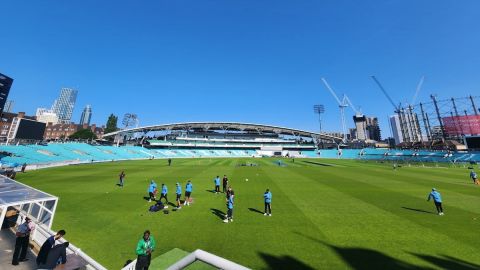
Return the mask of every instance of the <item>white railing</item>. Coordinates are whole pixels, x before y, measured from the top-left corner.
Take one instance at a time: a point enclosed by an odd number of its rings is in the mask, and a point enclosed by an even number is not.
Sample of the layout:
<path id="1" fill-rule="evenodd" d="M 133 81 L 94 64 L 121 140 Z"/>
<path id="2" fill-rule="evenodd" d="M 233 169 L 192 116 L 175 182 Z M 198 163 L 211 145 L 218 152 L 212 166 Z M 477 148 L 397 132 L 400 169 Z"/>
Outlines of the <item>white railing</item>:
<path id="1" fill-rule="evenodd" d="M 79 248 L 75 246 L 70 242 L 67 250 L 67 254 L 74 254 L 82 258 L 87 263 L 86 268 L 90 270 L 108 270 L 85 253 Z M 45 242 L 47 238 L 55 234 L 56 233 L 48 229 L 41 225 L 37 225 L 30 239 L 40 246 Z M 60 242 L 67 242 L 63 238 Z"/>
<path id="2" fill-rule="evenodd" d="M 199 249 L 197 249 L 167 268 L 167 270 L 180 270 L 185 268 L 196 261 L 201 261 L 211 265 L 219 269 L 230 270 L 251 270 L 248 268 L 243 266 L 223 258 L 218 256 Z M 122 269 L 123 270 L 135 270 L 136 259 Z"/>

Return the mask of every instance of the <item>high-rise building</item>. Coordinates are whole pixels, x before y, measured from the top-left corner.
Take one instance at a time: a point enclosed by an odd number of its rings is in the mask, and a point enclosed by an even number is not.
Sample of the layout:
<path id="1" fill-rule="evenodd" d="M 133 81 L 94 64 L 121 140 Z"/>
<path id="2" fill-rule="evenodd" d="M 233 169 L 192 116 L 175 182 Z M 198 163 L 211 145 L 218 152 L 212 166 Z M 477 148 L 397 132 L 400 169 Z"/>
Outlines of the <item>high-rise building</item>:
<path id="1" fill-rule="evenodd" d="M 390 123 L 392 131 L 392 134 L 395 141 L 396 146 L 404 141 L 403 136 L 401 129 L 401 126 L 399 118 L 397 114 L 390 116 Z"/>
<path id="2" fill-rule="evenodd" d="M 37 108 L 36 115 L 36 120 L 39 122 L 57 124 L 59 121 L 58 116 L 53 111 L 53 110 L 45 108 Z"/>
<path id="3" fill-rule="evenodd" d="M 376 141 L 380 141 L 381 139 L 381 133 L 379 125 L 378 118 L 376 117 L 366 117 L 366 131 L 368 139 Z"/>
<path id="4" fill-rule="evenodd" d="M 356 136 L 355 136 L 357 140 L 364 141 L 369 139 L 366 130 L 366 126 L 367 128 L 366 121 L 366 117 L 363 115 L 356 114 L 353 118 L 355 124 Z"/>
<path id="5" fill-rule="evenodd" d="M 14 101 L 12 100 L 7 100 L 7 101 L 4 108 L 4 112 L 12 113 L 11 112 L 13 111 Z"/>
<path id="6" fill-rule="evenodd" d="M 90 125 L 91 118 L 92 114 L 92 110 L 90 105 L 86 105 L 81 115 L 80 122 L 79 124 L 84 125 L 84 124 L 89 125 Z"/>
<path id="7" fill-rule="evenodd" d="M 9 93 L 11 87 L 13 82 L 13 79 L 7 76 L 0 73 L 0 115 L 2 114 L 4 110 L 5 104 L 7 100 Z"/>
<path id="8" fill-rule="evenodd" d="M 58 116 L 60 122 L 63 123 L 70 123 L 73 111 L 77 96 L 78 92 L 79 91 L 69 88 L 62 88 L 60 94 L 60 95 L 55 101 L 52 107 L 53 112 Z"/>

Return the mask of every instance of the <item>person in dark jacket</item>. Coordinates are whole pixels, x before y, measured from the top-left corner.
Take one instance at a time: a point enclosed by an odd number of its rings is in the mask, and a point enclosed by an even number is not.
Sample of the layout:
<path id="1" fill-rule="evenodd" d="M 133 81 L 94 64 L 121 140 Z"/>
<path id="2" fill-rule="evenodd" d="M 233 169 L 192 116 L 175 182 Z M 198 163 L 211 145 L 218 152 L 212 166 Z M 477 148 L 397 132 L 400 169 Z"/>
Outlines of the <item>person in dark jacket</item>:
<path id="1" fill-rule="evenodd" d="M 54 269 L 57 265 L 60 260 L 61 265 L 62 264 L 66 264 L 67 260 L 66 251 L 69 245 L 69 241 L 61 244 L 57 245 L 50 249 L 47 256 L 45 263 L 42 263 L 38 265 L 38 269 Z"/>
<path id="2" fill-rule="evenodd" d="M 65 230 L 59 230 L 56 235 L 54 235 L 50 237 L 43 243 L 36 259 L 37 265 L 44 264 L 46 263 L 47 257 L 50 251 L 55 244 L 55 241 L 60 239 L 61 238 L 66 234 Z"/>

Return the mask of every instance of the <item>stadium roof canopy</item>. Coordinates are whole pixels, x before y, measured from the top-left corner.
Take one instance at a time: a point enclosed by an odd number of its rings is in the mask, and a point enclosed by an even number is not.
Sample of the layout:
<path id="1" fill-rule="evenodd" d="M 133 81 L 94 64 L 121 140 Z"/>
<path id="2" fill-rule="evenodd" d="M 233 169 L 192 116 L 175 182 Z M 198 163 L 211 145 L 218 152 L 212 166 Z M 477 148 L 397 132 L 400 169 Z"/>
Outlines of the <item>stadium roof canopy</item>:
<path id="1" fill-rule="evenodd" d="M 185 123 L 178 123 L 147 126 L 121 130 L 109 133 L 103 135 L 104 138 L 114 136 L 121 134 L 138 133 L 136 132 L 146 133 L 156 131 L 222 131 L 226 132 L 230 131 L 243 132 L 258 134 L 274 134 L 295 136 L 320 138 L 326 140 L 334 140 L 339 141 L 343 139 L 341 138 L 323 133 L 321 134 L 313 132 L 289 128 L 267 125 L 246 123 L 228 122 L 187 122 Z"/>
<path id="2" fill-rule="evenodd" d="M 3 224 L 7 209 L 11 206 L 20 206 L 20 211 L 31 218 L 38 223 L 42 223 L 51 228 L 52 223 L 58 198 L 49 194 L 21 183 L 4 176 L 0 176 L 0 208 L 1 212 L 0 217 L 0 224 Z"/>

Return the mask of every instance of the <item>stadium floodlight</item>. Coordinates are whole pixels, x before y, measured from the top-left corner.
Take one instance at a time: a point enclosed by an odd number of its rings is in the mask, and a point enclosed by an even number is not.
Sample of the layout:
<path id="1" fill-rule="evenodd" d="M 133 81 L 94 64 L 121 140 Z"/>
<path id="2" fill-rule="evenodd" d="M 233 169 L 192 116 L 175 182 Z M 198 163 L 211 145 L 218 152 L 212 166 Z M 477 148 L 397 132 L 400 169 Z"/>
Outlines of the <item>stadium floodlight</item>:
<path id="1" fill-rule="evenodd" d="M 322 117 L 321 115 L 325 112 L 324 105 L 320 104 L 318 104 L 313 106 L 314 112 L 314 113 L 319 115 L 319 129 L 320 135 L 322 132 Z"/>

